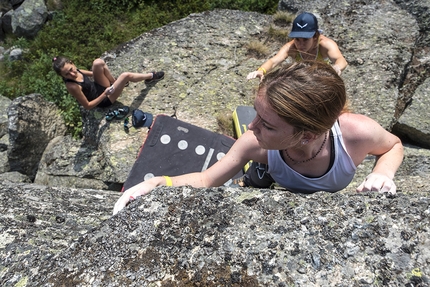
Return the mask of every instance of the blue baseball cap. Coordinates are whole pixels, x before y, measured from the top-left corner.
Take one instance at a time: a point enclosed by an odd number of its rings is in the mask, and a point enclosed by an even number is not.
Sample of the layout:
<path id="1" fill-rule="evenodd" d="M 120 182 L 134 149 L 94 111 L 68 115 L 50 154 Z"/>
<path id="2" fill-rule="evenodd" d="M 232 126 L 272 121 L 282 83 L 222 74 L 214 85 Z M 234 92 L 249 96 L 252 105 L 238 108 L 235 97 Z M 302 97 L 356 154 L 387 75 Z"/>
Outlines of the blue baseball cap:
<path id="1" fill-rule="evenodd" d="M 314 15 L 310 13 L 304 12 L 296 17 L 293 22 L 292 29 L 289 35 L 290 38 L 312 38 L 315 34 L 318 29 L 318 23 L 317 19 Z"/>
<path id="2" fill-rule="evenodd" d="M 137 109 L 133 111 L 132 116 L 132 123 L 133 127 L 137 128 L 140 127 L 149 127 L 152 125 L 153 119 L 153 115 L 149 113 L 144 112 L 138 109 Z"/>

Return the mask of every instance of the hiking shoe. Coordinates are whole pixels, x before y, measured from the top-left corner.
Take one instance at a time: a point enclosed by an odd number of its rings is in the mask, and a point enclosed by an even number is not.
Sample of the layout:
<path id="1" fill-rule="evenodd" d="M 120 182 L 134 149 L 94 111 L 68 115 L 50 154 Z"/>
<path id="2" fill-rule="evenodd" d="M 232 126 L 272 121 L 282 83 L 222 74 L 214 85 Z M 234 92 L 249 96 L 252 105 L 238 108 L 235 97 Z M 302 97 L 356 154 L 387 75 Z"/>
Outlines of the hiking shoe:
<path id="1" fill-rule="evenodd" d="M 128 115 L 129 111 L 129 107 L 125 106 L 121 108 L 119 108 L 114 111 L 116 115 L 116 118 L 121 119 L 125 118 Z"/>
<path id="2" fill-rule="evenodd" d="M 112 121 L 116 116 L 116 115 L 115 111 L 110 110 L 106 115 L 105 117 L 107 121 Z"/>
<path id="3" fill-rule="evenodd" d="M 164 72 L 162 71 L 158 71 L 160 72 L 151 72 L 153 75 L 152 79 L 149 79 L 145 80 L 145 84 L 153 83 L 163 79 L 164 77 Z"/>

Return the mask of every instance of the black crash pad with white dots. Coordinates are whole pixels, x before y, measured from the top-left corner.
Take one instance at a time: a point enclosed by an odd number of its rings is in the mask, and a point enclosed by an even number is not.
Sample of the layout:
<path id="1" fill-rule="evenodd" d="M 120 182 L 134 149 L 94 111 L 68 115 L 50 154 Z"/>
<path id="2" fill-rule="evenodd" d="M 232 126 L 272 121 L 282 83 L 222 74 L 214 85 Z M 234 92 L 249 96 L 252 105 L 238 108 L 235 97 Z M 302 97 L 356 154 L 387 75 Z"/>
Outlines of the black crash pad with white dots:
<path id="1" fill-rule="evenodd" d="M 214 164 L 226 154 L 234 143 L 236 139 L 220 134 L 216 133 L 176 119 L 166 115 L 157 115 L 145 141 L 123 187 L 124 191 L 133 186 L 143 181 L 151 178 L 155 176 L 173 176 L 202 171 Z M 236 178 L 242 176 L 242 172 L 233 177 Z M 225 185 L 229 185 L 228 181 Z"/>

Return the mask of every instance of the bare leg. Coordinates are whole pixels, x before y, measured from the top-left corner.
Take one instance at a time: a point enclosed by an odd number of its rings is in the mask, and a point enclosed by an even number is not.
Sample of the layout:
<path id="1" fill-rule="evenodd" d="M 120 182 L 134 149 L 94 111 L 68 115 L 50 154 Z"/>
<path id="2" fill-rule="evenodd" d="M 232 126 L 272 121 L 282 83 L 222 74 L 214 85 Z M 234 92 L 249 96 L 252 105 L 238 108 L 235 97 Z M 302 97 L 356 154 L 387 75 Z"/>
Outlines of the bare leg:
<path id="1" fill-rule="evenodd" d="M 139 73 L 123 72 L 117 79 L 114 83 L 114 92 L 110 95 L 108 97 L 112 103 L 114 103 L 120 95 L 122 92 L 127 82 L 138 82 L 149 79 L 152 79 L 153 75 L 152 73 Z"/>
<path id="2" fill-rule="evenodd" d="M 105 87 L 109 87 L 113 82 L 114 84 L 115 80 L 110 71 L 107 65 L 104 60 L 103 60 L 99 58 L 93 61 L 93 63 L 92 68 L 94 81 L 100 85 L 104 86 Z"/>
<path id="3" fill-rule="evenodd" d="M 111 85 L 112 84 L 115 82 L 115 79 L 111 73 L 107 65 L 106 63 L 104 66 L 104 70 L 103 68 L 105 76 L 109 79 Z"/>

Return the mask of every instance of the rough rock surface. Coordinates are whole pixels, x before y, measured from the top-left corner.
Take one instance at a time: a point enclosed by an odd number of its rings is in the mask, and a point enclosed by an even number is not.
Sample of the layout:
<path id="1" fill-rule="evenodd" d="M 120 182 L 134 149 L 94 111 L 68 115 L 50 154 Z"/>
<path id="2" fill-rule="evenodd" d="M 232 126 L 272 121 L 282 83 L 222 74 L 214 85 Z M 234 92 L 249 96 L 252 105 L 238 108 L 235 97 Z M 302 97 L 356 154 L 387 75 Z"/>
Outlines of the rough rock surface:
<path id="1" fill-rule="evenodd" d="M 55 188 L 32 184 L 16 184 L 1 180 L 0 185 L 1 210 L 0 223 L 0 259 L 0 286 L 26 286 L 27 279 L 34 274 L 35 269 L 33 269 L 59 252 L 66 249 L 74 242 L 79 242 L 81 236 L 100 225 L 103 221 L 109 218 L 112 211 L 112 207 L 119 196 L 118 192 L 77 189 Z"/>
<path id="2" fill-rule="evenodd" d="M 2 233 L 2 246 L 4 259 L 2 264 L 3 286 L 310 286 L 428 286 L 430 270 L 429 208 L 430 202 L 428 192 L 400 193 L 395 196 L 372 194 L 356 194 L 350 191 L 334 194 L 324 193 L 302 196 L 279 190 L 239 189 L 226 188 L 196 189 L 185 187 L 156 189 L 151 194 L 132 203 L 128 208 L 110 219 L 107 209 L 116 197 L 109 192 L 83 191 L 32 186 L 3 187 L 2 201 L 7 203 L 8 218 Z M 15 193 L 20 200 L 13 200 Z"/>
<path id="3" fill-rule="evenodd" d="M 396 176 L 398 195 L 356 194 L 354 189 L 372 168 L 374 158 L 370 157 L 358 168 L 356 176 L 348 188 L 335 194 L 294 195 L 282 190 L 237 189 L 229 188 L 195 189 L 187 187 L 173 188 L 159 188 L 144 198 L 139 198 L 116 216 L 111 217 L 113 206 L 119 196 L 118 192 L 13 183 L 16 173 L 4 173 L 0 179 L 0 286 L 364 286 L 430 286 L 430 243 L 429 239 L 430 187 L 430 150 L 407 144 L 405 159 Z M 173 113 L 176 107 L 178 118 L 212 130 L 216 128 L 216 113 L 230 114 L 237 104 L 252 104 L 252 91 L 257 83 L 244 81 L 246 74 L 265 60 L 246 56 L 246 44 L 255 39 L 266 40 L 265 31 L 271 23 L 270 16 L 236 11 L 214 11 L 190 16 L 145 34 L 104 55 L 115 73 L 127 70 L 166 70 L 166 78 L 155 85 L 133 84 L 122 95 L 119 103 L 154 113 Z M 427 93 L 429 1 L 281 1 L 279 5 L 292 11 L 307 10 L 318 14 L 324 33 L 338 41 L 350 64 L 343 74 L 355 110 L 375 118 L 388 128 L 398 123 L 407 127 L 406 133 L 416 128 L 425 133 L 427 126 L 420 126 L 408 113 L 409 107 L 425 116 L 429 106 L 420 107 Z M 123 131 L 122 122 L 104 122 L 104 109 L 84 112 L 85 138 L 81 143 L 62 136 L 53 139 L 45 150 L 39 173 L 45 184 L 90 186 L 105 188 L 124 180 L 145 136 L 146 129 Z M 279 42 L 271 45 L 272 54 L 279 49 Z M 404 19 L 411 31 L 405 29 L 398 20 Z M 364 35 L 355 35 L 358 29 Z M 1 142 L 9 140 L 4 135 Z"/>
<path id="4" fill-rule="evenodd" d="M 108 181 L 112 172 L 112 168 L 103 165 L 105 159 L 103 153 L 91 145 L 80 142 L 73 139 L 69 136 L 65 137 L 59 136 L 52 140 L 46 148 L 44 155 L 44 159 L 39 166 L 39 170 L 34 181 L 38 184 L 54 186 L 73 186 L 77 188 L 86 188 L 90 186 L 94 189 L 110 189 L 119 190 L 122 185 L 113 186 L 114 183 Z"/>
<path id="5" fill-rule="evenodd" d="M 1 28 L 7 33 L 12 34 L 17 37 L 32 38 L 36 35 L 38 31 L 42 28 L 46 21 L 48 17 L 48 11 L 44 0 L 26 0 L 14 10 L 10 10 L 1 18 L 2 22 Z"/>
<path id="6" fill-rule="evenodd" d="M 11 102 L 11 100 L 5 97 L 0 96 L 0 138 L 7 134 L 8 132 L 8 122 L 7 109 Z"/>
<path id="7" fill-rule="evenodd" d="M 49 142 L 55 137 L 66 134 L 66 127 L 57 107 L 52 103 L 47 102 L 40 94 L 34 94 L 29 96 L 16 98 L 9 106 L 7 112 L 9 121 L 8 129 L 9 133 L 8 160 L 11 171 L 17 171 L 29 177 L 33 180 L 36 174 L 41 157 Z"/>

